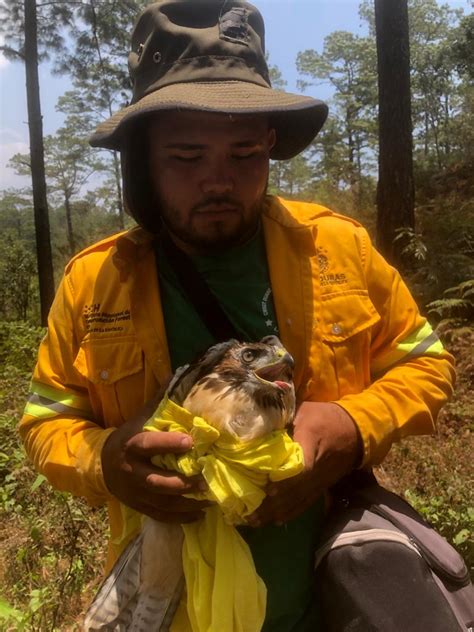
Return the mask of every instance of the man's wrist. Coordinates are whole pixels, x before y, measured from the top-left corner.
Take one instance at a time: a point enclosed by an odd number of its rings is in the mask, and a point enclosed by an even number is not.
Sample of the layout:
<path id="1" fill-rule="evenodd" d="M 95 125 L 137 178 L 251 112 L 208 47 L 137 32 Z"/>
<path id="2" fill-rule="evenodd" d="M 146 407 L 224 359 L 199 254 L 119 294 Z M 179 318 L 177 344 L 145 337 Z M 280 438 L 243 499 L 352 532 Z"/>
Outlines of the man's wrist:
<path id="1" fill-rule="evenodd" d="M 358 426 L 352 416 L 337 402 L 331 402 L 335 405 L 343 412 L 343 418 L 349 422 L 347 426 L 349 434 L 353 436 L 353 446 L 354 458 L 351 470 L 358 469 L 362 466 L 364 454 L 362 437 L 361 436 Z"/>

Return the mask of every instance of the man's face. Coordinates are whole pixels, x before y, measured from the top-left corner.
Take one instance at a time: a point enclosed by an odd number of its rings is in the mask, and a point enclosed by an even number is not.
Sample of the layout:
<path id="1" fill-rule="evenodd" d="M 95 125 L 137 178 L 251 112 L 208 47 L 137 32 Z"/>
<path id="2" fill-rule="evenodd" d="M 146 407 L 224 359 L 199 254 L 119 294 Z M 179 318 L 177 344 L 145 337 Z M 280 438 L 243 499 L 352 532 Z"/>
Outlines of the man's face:
<path id="1" fill-rule="evenodd" d="M 179 245 L 190 254 L 216 252 L 244 242 L 251 236 L 257 226 L 262 199 L 266 192 L 269 164 L 269 153 L 275 141 L 274 130 L 269 130 L 266 116 L 247 117 L 195 112 L 161 113 L 151 124 L 149 137 L 151 175 L 163 221 Z"/>

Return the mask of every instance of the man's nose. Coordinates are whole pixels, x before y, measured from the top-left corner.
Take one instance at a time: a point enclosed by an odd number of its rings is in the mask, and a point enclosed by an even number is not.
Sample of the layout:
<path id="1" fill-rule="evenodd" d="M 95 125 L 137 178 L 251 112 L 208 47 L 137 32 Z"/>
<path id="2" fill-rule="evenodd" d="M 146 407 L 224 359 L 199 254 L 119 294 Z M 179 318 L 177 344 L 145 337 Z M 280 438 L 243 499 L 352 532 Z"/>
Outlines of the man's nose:
<path id="1" fill-rule="evenodd" d="M 225 158 L 216 158 L 209 166 L 209 168 L 202 180 L 201 187 L 203 193 L 207 194 L 211 193 L 220 195 L 231 192 L 234 187 L 234 181 L 232 171 Z"/>

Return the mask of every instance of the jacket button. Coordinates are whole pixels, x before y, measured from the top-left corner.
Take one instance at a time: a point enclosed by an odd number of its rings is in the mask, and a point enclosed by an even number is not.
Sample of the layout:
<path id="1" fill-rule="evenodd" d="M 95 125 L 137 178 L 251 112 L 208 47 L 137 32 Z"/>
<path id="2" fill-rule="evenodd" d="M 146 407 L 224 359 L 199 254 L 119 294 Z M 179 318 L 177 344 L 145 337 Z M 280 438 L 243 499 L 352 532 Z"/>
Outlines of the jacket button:
<path id="1" fill-rule="evenodd" d="M 108 370 L 102 370 L 100 373 L 100 378 L 103 380 L 107 380 L 109 376 L 109 374 Z"/>
<path id="2" fill-rule="evenodd" d="M 334 323 L 332 326 L 332 333 L 336 335 L 340 335 L 342 332 L 342 327 L 338 323 Z"/>

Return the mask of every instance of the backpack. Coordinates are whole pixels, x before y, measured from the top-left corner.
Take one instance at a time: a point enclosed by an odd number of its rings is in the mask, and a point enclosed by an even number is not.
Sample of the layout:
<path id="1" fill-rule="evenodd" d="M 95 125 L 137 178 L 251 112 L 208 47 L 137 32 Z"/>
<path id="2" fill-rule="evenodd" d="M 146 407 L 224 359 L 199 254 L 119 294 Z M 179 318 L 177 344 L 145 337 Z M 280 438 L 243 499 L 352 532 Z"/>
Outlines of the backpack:
<path id="1" fill-rule="evenodd" d="M 402 498 L 378 485 L 374 476 L 364 472 L 355 472 L 335 490 L 334 504 L 320 538 L 315 558 L 315 572 L 317 599 L 321 606 L 324 632 L 474 632 L 474 588 L 463 560 L 454 548 L 442 537 Z"/>

